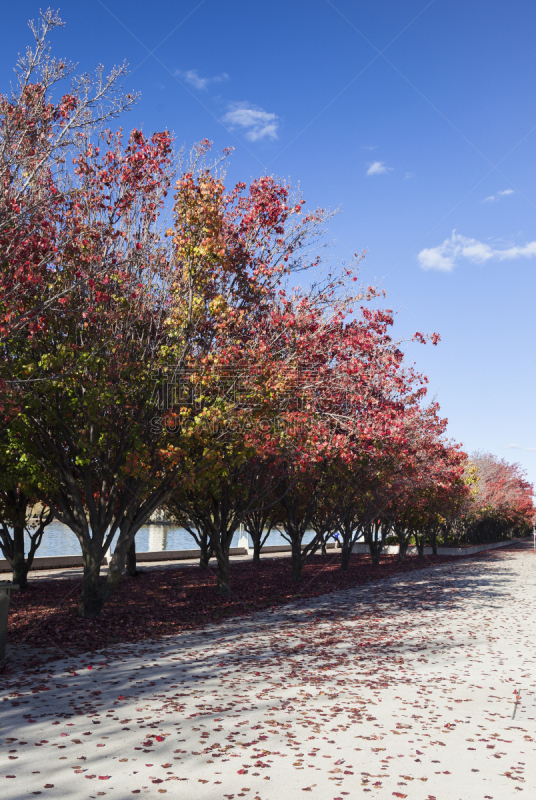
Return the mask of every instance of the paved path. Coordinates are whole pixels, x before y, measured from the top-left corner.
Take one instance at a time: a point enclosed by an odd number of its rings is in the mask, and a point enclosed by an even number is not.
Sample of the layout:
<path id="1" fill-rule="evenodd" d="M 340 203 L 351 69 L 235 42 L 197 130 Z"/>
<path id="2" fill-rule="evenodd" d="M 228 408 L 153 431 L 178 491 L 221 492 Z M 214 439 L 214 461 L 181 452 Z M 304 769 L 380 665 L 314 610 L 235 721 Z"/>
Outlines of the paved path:
<path id="1" fill-rule="evenodd" d="M 83 567 L 62 567 L 60 568 L 42 568 L 28 572 L 28 581 L 58 579 L 83 578 Z M 147 571 L 199 566 L 199 557 L 189 559 L 154 561 L 145 561 L 138 554 L 137 567 L 143 572 Z M 291 554 L 285 551 L 266 554 L 262 556 L 263 560 L 273 560 L 277 558 L 290 558 Z M 252 555 L 230 555 L 230 563 L 252 561 Z M 12 581 L 12 572 L 0 573 L 0 581 Z M 106 576 L 108 572 L 108 566 L 102 566 L 100 572 L 101 576 Z M 209 565 L 215 569 L 217 565 L 216 559 L 212 558 Z M 336 554 L 336 550 L 330 550 L 328 554 Z"/>
<path id="2" fill-rule="evenodd" d="M 533 796 L 536 780 L 535 742 L 536 558 L 526 546 L 421 571 L 348 591 L 309 600 L 251 618 L 168 639 L 158 644 L 117 648 L 114 658 L 55 662 L 42 675 L 7 676 L 7 696 L 1 704 L 0 795 L 9 800 L 40 794 L 55 798 L 126 798 L 135 795 L 213 799 L 294 800 L 306 792 L 320 800 L 407 797 L 413 800 L 505 800 L 522 794 Z M 514 689 L 522 692 L 514 719 Z"/>

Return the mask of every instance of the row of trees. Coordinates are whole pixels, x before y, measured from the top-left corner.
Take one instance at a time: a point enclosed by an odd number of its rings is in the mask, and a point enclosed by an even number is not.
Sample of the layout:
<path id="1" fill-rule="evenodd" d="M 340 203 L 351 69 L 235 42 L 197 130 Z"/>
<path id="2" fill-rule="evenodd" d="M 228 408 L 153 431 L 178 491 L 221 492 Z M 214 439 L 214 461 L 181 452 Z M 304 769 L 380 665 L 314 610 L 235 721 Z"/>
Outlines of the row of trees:
<path id="1" fill-rule="evenodd" d="M 511 476 L 519 490 L 518 504 L 494 496 L 497 479 L 479 463 L 470 467 L 460 445 L 448 441 L 437 403 L 426 404 L 426 378 L 404 363 L 401 346 L 391 338 L 392 312 L 378 307 L 379 293 L 356 282 L 359 259 L 335 273 L 321 270 L 319 254 L 327 212 L 304 210 L 304 201 L 284 183 L 268 176 L 226 190 L 223 174 L 228 153 L 210 163 L 210 142 L 201 142 L 188 156 L 175 152 L 170 134 L 112 133 L 105 127 L 135 100 L 118 89 L 124 67 L 104 75 L 75 77 L 72 66 L 51 56 L 46 37 L 62 21 L 49 10 L 33 30 L 36 43 L 17 64 L 17 85 L 0 103 L 0 545 L 21 584 L 48 524 L 54 517 L 76 533 L 85 562 L 80 615 L 96 617 L 116 587 L 128 557 L 134 570 L 135 534 L 158 507 L 165 507 L 197 538 L 204 563 L 216 556 L 219 593 L 229 594 L 229 543 L 242 522 L 259 548 L 271 525 L 280 527 L 292 545 L 293 577 L 299 581 L 304 563 L 336 529 L 342 535 L 342 569 L 347 568 L 353 543 L 364 537 L 376 562 L 387 535 L 398 536 L 402 558 L 412 536 L 422 550 L 426 537 L 482 535 L 492 517 L 494 534 L 527 525 L 532 515 L 531 489 L 515 469 Z M 24 553 L 24 530 L 34 503 L 40 504 L 29 553 Z M 304 289 L 297 286 L 297 275 L 309 268 L 317 278 Z M 113 542 L 113 553 L 105 582 L 100 580 L 100 564 Z M 315 539 L 303 547 L 304 533 L 313 527 Z M 414 341 L 439 341 L 417 332 Z"/>

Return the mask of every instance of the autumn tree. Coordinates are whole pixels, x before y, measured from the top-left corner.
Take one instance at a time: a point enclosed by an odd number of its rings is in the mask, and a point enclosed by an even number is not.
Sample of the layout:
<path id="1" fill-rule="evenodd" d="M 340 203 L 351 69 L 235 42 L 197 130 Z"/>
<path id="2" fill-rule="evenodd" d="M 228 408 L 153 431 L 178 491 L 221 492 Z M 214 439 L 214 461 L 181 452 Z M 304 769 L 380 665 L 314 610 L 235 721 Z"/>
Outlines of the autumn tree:
<path id="1" fill-rule="evenodd" d="M 525 474 L 519 464 L 512 464 L 489 453 L 475 452 L 470 458 L 465 470 L 465 480 L 467 487 L 467 494 L 459 508 L 446 517 L 443 527 L 445 537 L 459 544 L 464 542 L 471 543 L 501 539 L 516 531 L 523 533 L 530 529 L 534 515 L 533 486 L 527 479 Z"/>
<path id="2" fill-rule="evenodd" d="M 94 74 L 76 74 L 74 65 L 52 56 L 48 40 L 50 33 L 64 25 L 58 14 L 48 9 L 37 23 L 29 23 L 35 42 L 20 58 L 15 68 L 15 79 L 9 94 L 0 96 L 0 342 L 8 342 L 21 333 L 30 334 L 43 324 L 43 315 L 66 299 L 73 286 L 87 279 L 84 271 L 64 273 L 57 255 L 66 251 L 72 236 L 72 228 L 64 223 L 67 210 L 83 198 L 79 186 L 73 179 L 71 159 L 86 149 L 88 139 L 112 120 L 131 107 L 136 98 L 121 91 L 120 82 L 126 73 L 126 65 L 114 67 L 107 77 L 100 66 Z M 106 266 L 102 263 L 92 266 L 97 273 Z"/>
<path id="3" fill-rule="evenodd" d="M 75 157 L 73 167 L 80 190 L 61 218 L 61 228 L 69 230 L 53 260 L 71 290 L 41 314 L 39 327 L 10 341 L 3 349 L 2 371 L 12 386 L 10 399 L 15 411 L 10 427 L 24 444 L 25 454 L 56 487 L 52 493 L 41 491 L 40 498 L 78 537 L 84 558 L 84 578 L 80 614 L 96 616 L 117 584 L 133 535 L 165 498 L 166 486 L 177 467 L 175 452 L 168 450 L 161 432 L 154 429 L 154 376 L 165 334 L 163 327 L 169 260 L 157 229 L 159 211 L 169 184 L 172 167 L 170 137 L 164 133 L 148 138 L 134 130 L 124 146 L 121 135 L 104 132 Z M 118 537 L 105 584 L 99 583 L 99 567 L 116 533 Z"/>
<path id="4" fill-rule="evenodd" d="M 227 192 L 221 175 L 215 169 L 201 168 L 196 172 L 185 172 L 176 185 L 173 227 L 167 232 L 173 243 L 173 277 L 167 326 L 174 347 L 175 369 L 188 386 L 185 394 L 199 399 L 196 407 L 184 400 L 180 391 L 173 404 L 172 415 L 183 438 L 195 431 L 191 469 L 197 481 L 190 491 L 187 476 L 179 478 L 170 504 L 182 504 L 182 513 L 197 521 L 195 535 L 201 540 L 210 531 L 210 550 L 217 558 L 219 592 L 229 593 L 229 544 L 239 524 L 266 503 L 267 480 L 248 483 L 272 456 L 278 437 L 263 427 L 287 412 L 284 387 L 292 383 L 292 369 L 289 373 L 287 354 L 277 341 L 278 332 L 285 328 L 281 283 L 285 277 L 316 263 L 310 252 L 320 234 L 323 212 L 302 213 L 303 202 L 283 183 L 265 175 L 246 187 L 242 182 Z M 220 392 L 226 375 L 239 384 L 240 397 L 231 397 Z M 199 448 L 199 436 L 206 437 L 198 455 L 193 455 Z"/>
<path id="5" fill-rule="evenodd" d="M 23 591 L 27 590 L 29 572 L 32 566 L 35 555 L 42 541 L 45 530 L 55 516 L 53 510 L 40 504 L 37 499 L 44 486 L 45 481 L 37 468 L 28 461 L 8 427 L 0 439 L 0 550 L 12 569 L 14 583 Z M 25 536 L 29 542 L 28 552 L 25 549 Z"/>

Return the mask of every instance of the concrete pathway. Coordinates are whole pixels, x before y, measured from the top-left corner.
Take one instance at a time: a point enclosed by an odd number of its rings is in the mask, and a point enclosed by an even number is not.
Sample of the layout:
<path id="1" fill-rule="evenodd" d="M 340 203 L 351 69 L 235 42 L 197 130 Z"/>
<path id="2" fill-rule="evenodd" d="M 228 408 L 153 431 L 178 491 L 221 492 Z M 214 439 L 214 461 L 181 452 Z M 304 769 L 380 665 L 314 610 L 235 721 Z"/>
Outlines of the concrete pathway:
<path id="1" fill-rule="evenodd" d="M 536 786 L 535 740 L 536 558 L 527 546 L 495 551 L 491 555 L 423 570 L 353 590 L 325 596 L 152 644 L 118 647 L 113 656 L 56 662 L 39 674 L 12 673 L 2 677 L 6 693 L 1 703 L 0 796 L 11 800 L 42 794 L 54 798 L 126 798 L 135 795 L 213 799 L 288 800 L 306 792 L 320 800 L 339 800 L 361 796 L 423 800 L 499 800 L 533 794 Z"/>
<path id="2" fill-rule="evenodd" d="M 63 567 L 61 568 L 42 568 L 28 572 L 28 580 L 32 582 L 36 580 L 65 579 L 83 578 L 83 567 Z M 137 566 L 142 572 L 157 570 L 199 566 L 199 557 L 189 559 L 153 561 L 144 561 L 142 556 L 137 558 Z M 263 556 L 263 560 L 272 560 L 276 558 L 290 558 L 290 554 L 284 551 L 271 553 Z M 230 563 L 252 561 L 252 555 L 230 555 Z M 0 581 L 12 581 L 12 572 L 0 573 Z M 99 573 L 105 577 L 108 572 L 108 565 L 103 565 Z M 209 563 L 212 568 L 217 568 L 216 558 L 212 558 Z M 335 550 L 331 551 L 335 555 Z"/>

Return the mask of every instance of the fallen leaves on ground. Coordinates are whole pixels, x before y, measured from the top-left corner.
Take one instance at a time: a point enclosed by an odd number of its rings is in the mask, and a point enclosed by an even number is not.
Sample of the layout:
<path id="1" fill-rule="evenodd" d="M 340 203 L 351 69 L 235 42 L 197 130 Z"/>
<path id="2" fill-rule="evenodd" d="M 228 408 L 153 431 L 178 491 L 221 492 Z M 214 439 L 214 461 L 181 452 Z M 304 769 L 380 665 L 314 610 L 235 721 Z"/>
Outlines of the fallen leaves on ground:
<path id="1" fill-rule="evenodd" d="M 56 647 L 72 653 L 99 650 L 117 643 L 137 642 L 194 629 L 232 617 L 249 615 L 259 610 L 385 578 L 458 559 L 450 556 L 430 556 L 423 560 L 411 556 L 403 563 L 398 563 L 395 556 L 385 556 L 378 567 L 373 566 L 369 556 L 353 554 L 348 572 L 341 572 L 337 559 L 316 556 L 304 567 L 302 580 L 295 584 L 291 578 L 291 562 L 287 557 L 261 561 L 258 566 L 250 562 L 230 563 L 232 594 L 228 599 L 216 595 L 216 569 L 202 570 L 196 567 L 181 567 L 143 572 L 136 578 L 125 576 L 98 620 L 81 619 L 77 614 L 81 590 L 81 579 L 40 580 L 30 584 L 29 591 L 13 596 L 10 608 L 8 639 L 9 644 L 23 643 L 40 648 Z"/>

